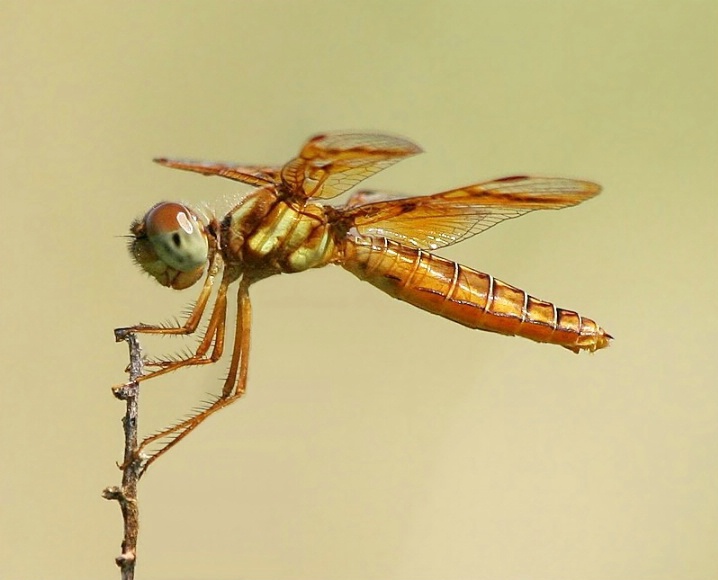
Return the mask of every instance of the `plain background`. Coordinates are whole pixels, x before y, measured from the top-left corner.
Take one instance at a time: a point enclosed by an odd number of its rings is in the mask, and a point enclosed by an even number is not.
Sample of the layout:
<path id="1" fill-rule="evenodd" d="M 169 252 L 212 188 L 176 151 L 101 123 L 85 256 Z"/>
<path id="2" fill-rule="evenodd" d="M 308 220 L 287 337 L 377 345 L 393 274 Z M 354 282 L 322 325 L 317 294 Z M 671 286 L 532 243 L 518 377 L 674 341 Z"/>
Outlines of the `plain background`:
<path id="1" fill-rule="evenodd" d="M 158 322 L 180 315 L 196 291 L 170 292 L 141 275 L 125 253 L 127 224 L 159 199 L 179 199 L 224 211 L 247 187 L 156 167 L 150 158 L 163 155 L 274 164 L 286 161 L 313 132 L 336 129 L 380 130 L 412 137 L 428 152 L 372 178 L 368 186 L 416 195 L 523 172 L 595 179 L 606 188 L 601 196 L 574 209 L 530 214 L 447 250 L 443 254 L 595 319 L 617 338 L 610 349 L 591 355 L 465 329 L 391 299 L 336 267 L 268 280 L 254 287 L 254 326 L 249 389 L 246 399 L 216 416 L 154 466 L 140 485 L 141 523 L 139 579 L 569 579 L 704 579 L 718 577 L 718 367 L 716 349 L 718 126 L 718 4 L 712 1 L 384 2 L 0 2 L 0 176 L 2 203 L 0 474 L 0 575 L 4 578 L 112 578 L 121 535 L 120 510 L 99 496 L 105 486 L 119 483 L 122 407 L 109 388 L 123 381 L 127 347 L 113 343 L 112 328 L 141 321 Z M 227 362 L 177 373 L 143 388 L 141 426 L 148 433 L 182 416 L 220 385 Z M 154 354 L 181 352 L 183 342 L 166 339 L 144 344 Z"/>

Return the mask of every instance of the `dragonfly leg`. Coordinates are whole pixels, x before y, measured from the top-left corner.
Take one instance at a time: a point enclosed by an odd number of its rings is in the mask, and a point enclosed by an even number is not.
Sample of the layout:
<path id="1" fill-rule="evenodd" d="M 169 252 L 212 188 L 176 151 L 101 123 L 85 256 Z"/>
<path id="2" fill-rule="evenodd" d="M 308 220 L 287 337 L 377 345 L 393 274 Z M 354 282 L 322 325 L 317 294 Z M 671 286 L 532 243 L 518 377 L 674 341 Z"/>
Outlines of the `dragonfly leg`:
<path id="1" fill-rule="evenodd" d="M 207 275 L 200 294 L 184 324 L 178 326 L 156 325 L 139 324 L 134 326 L 115 329 L 115 337 L 118 342 L 124 340 L 128 334 L 135 333 L 172 335 L 183 335 L 192 334 L 196 330 L 208 303 L 214 281 L 220 266 L 220 259 L 219 254 L 215 254 L 211 260 Z"/>
<path id="2" fill-rule="evenodd" d="M 225 333 L 227 303 L 226 302 L 226 288 L 221 287 L 217 297 L 207 329 L 201 342 L 193 354 L 176 360 L 169 360 L 150 362 L 150 364 L 161 367 L 136 379 L 140 382 L 166 374 L 187 366 L 198 366 L 217 362 L 223 354 Z M 209 356 L 206 355 L 212 345 L 212 351 Z"/>
<path id="3" fill-rule="evenodd" d="M 225 271 L 217 292 L 217 296 L 207 328 L 199 345 L 194 353 L 173 360 L 149 361 L 149 366 L 160 367 L 155 370 L 143 375 L 136 380 L 140 382 L 171 372 L 186 366 L 196 366 L 214 363 L 221 358 L 224 348 L 225 329 L 227 305 L 227 289 L 232 279 L 232 275 Z M 114 387 L 115 391 L 128 385 Z M 213 346 L 211 354 L 207 356 L 209 348 Z"/>
<path id="4" fill-rule="evenodd" d="M 206 408 L 185 420 L 144 439 L 137 450 L 138 455 L 149 445 L 159 440 L 170 437 L 170 441 L 147 459 L 142 468 L 142 474 L 156 460 L 185 437 L 211 415 L 239 399 L 245 393 L 246 387 L 250 341 L 251 319 L 251 304 L 248 292 L 250 281 L 243 279 L 240 283 L 238 293 L 238 311 L 234 346 L 230 368 L 221 393 L 218 398 Z"/>

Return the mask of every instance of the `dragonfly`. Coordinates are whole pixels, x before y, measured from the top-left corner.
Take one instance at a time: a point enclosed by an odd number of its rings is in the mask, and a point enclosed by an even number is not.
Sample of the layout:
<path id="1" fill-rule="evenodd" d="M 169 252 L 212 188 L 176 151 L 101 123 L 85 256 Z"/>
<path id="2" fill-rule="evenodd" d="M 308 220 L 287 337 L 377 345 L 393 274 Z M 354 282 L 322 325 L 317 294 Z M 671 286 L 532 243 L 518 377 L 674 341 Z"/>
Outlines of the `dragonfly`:
<path id="1" fill-rule="evenodd" d="M 196 350 L 172 359 L 147 360 L 148 372 L 138 379 L 144 381 L 182 368 L 216 363 L 223 356 L 230 286 L 236 283 L 237 316 L 229 370 L 220 394 L 190 417 L 142 440 L 137 453 L 163 440 L 161 449 L 145 457 L 144 469 L 214 413 L 243 397 L 247 383 L 251 322 L 250 286 L 268 276 L 300 272 L 334 263 L 395 298 L 468 327 L 558 345 L 574 352 L 595 351 L 608 346 L 612 337 L 593 320 L 534 297 L 523 290 L 432 253 L 484 231 L 501 222 L 540 209 L 563 209 L 596 196 L 602 188 L 593 182 L 558 177 L 510 176 L 426 196 L 400 197 L 376 191 L 357 191 L 341 206 L 321 202 L 336 197 L 383 169 L 422 151 L 416 144 L 402 137 L 377 133 L 327 132 L 308 139 L 297 156 L 282 166 L 245 165 L 160 158 L 153 160 L 162 166 L 223 178 L 254 186 L 221 220 L 178 202 L 158 202 L 140 219 L 131 224 L 129 250 L 138 266 L 163 286 L 183 291 L 205 278 L 197 299 L 183 324 L 139 325 L 118 329 L 118 341 L 129 334 L 190 335 L 196 331 L 214 294 L 210 315 Z"/>

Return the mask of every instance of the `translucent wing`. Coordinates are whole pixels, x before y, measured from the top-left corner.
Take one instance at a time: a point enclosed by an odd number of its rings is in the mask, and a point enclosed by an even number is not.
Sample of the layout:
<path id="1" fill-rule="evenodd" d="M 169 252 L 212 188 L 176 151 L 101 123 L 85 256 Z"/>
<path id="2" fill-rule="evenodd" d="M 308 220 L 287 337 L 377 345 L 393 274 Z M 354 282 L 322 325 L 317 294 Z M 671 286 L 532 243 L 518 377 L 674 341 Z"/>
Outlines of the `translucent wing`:
<path id="1" fill-rule="evenodd" d="M 315 136 L 305 143 L 298 157 L 288 162 L 281 170 L 281 178 L 285 185 L 294 195 L 304 198 L 332 198 L 339 195 L 363 180 L 405 158 L 421 152 L 420 147 L 405 139 L 390 135 L 367 133 L 345 133 L 328 133 Z"/>
<path id="2" fill-rule="evenodd" d="M 156 158 L 154 162 L 167 167 L 196 172 L 206 176 L 215 175 L 259 187 L 279 184 L 281 167 L 263 166 L 251 166 L 178 159 Z"/>
<path id="3" fill-rule="evenodd" d="M 346 229 L 355 228 L 360 234 L 385 237 L 404 244 L 425 249 L 435 249 L 453 244 L 483 231 L 507 219 L 515 218 L 537 209 L 559 209 L 577 204 L 598 194 L 601 188 L 594 183 L 563 178 L 516 176 L 491 181 L 428 196 L 361 204 L 362 200 L 372 200 L 383 194 L 371 192 L 359 192 L 352 197 L 353 205 L 340 211 L 337 220 Z"/>

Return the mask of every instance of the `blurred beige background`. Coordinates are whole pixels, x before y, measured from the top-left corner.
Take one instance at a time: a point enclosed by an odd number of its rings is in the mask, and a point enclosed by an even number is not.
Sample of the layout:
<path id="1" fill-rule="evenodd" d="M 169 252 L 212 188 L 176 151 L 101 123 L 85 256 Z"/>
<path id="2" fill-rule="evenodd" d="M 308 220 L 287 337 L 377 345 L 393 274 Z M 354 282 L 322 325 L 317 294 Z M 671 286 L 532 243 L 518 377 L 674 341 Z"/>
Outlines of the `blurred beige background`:
<path id="1" fill-rule="evenodd" d="M 419 195 L 502 175 L 527 172 L 592 178 L 605 186 L 602 196 L 575 209 L 531 214 L 448 250 L 443 254 L 594 318 L 617 338 L 610 349 L 590 356 L 462 328 L 391 299 L 335 267 L 266 281 L 254 287 L 254 326 L 249 391 L 246 399 L 212 419 L 152 468 L 140 486 L 142 524 L 138 579 L 569 579 L 705 579 L 718 577 L 718 367 L 716 349 L 718 126 L 718 4 L 710 1 L 587 1 L 577 2 L 23 2 L 0 1 L 0 164 L 4 234 L 0 309 L 2 354 L 0 568 L 1 578 L 113 578 L 122 530 L 118 507 L 100 498 L 102 488 L 119 482 L 122 407 L 109 390 L 125 378 L 126 346 L 113 343 L 112 328 L 133 323 L 164 321 L 180 313 L 196 293 L 168 291 L 146 279 L 128 259 L 123 238 L 129 222 L 157 200 L 205 201 L 222 212 L 246 187 L 159 168 L 149 161 L 159 155 L 264 163 L 284 163 L 311 133 L 334 129 L 376 129 L 412 137 L 428 152 L 375 177 L 366 185 Z M 228 361 L 145 384 L 141 426 L 148 433 L 180 417 L 219 385 Z M 183 343 L 167 339 L 144 344 L 152 354 L 177 352 Z"/>

